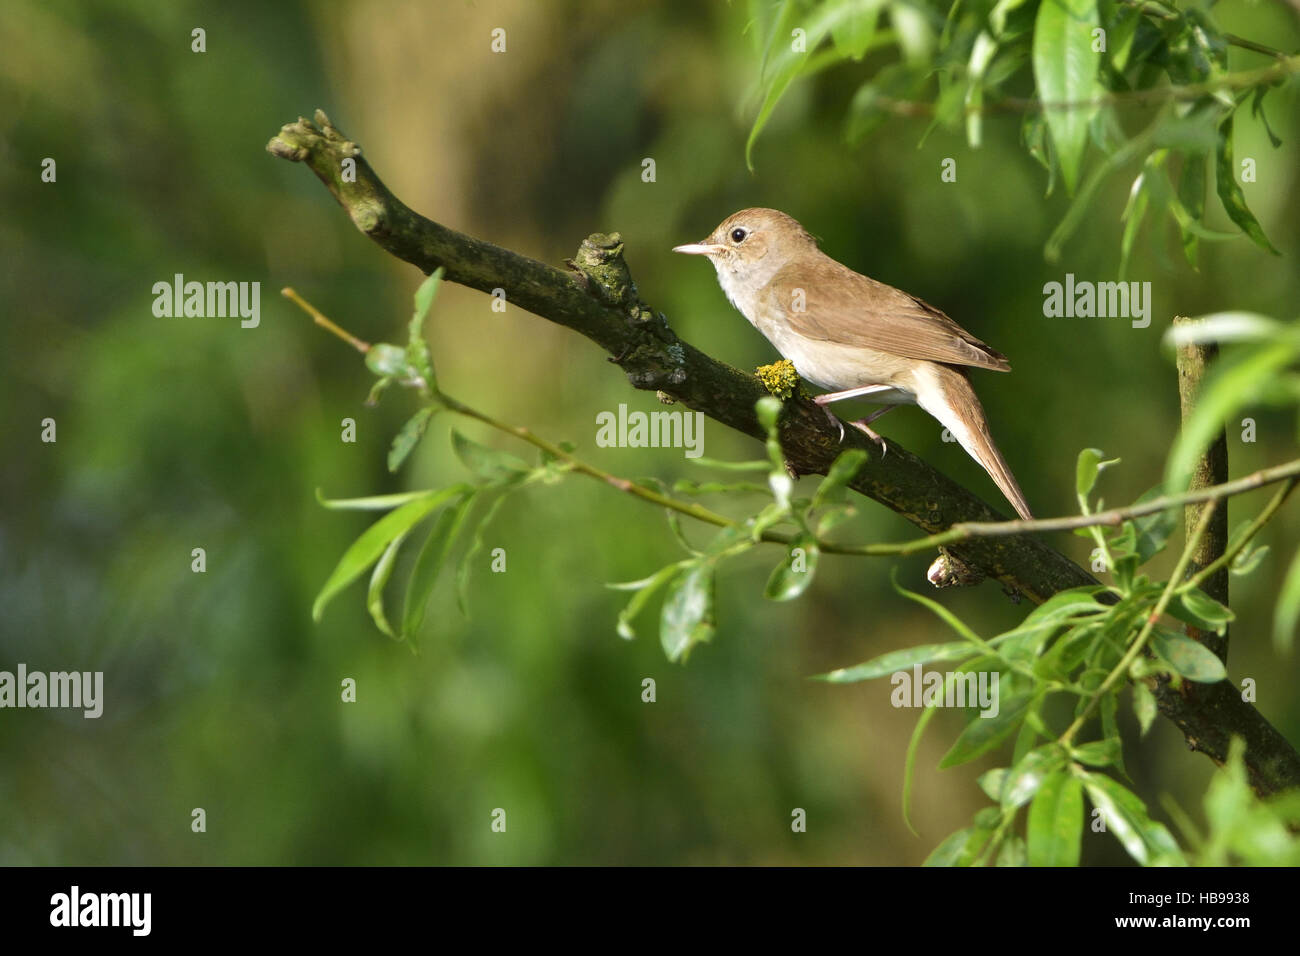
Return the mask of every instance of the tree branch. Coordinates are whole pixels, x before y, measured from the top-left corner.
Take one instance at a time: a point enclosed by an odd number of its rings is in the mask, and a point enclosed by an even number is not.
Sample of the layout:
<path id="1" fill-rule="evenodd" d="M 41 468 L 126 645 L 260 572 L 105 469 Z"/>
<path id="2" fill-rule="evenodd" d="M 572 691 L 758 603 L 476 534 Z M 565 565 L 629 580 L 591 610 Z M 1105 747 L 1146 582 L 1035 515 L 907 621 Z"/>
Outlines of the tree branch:
<path id="1" fill-rule="evenodd" d="M 623 258 L 620 236 L 595 234 L 583 242 L 567 272 L 450 229 L 413 212 L 388 191 L 353 144 L 318 109 L 314 124 L 303 118 L 282 128 L 266 147 L 274 156 L 306 164 L 332 193 L 360 231 L 390 253 L 427 273 L 442 265 L 449 280 L 489 293 L 504 289 L 508 302 L 578 332 L 608 351 L 635 388 L 660 391 L 720 423 L 763 441 L 766 435 L 753 410 L 756 400 L 768 393 L 756 377 L 721 363 L 676 337 L 664 318 L 643 303 Z M 887 455 L 853 428 L 841 435 L 818 406 L 803 398 L 787 400 L 779 431 L 782 448 L 792 468 L 800 474 L 825 474 L 839 453 L 853 446 L 867 451 L 868 464 L 849 486 L 892 509 L 931 535 L 960 523 L 987 522 L 1000 517 L 986 503 L 891 440 Z M 1190 742 L 1220 762 L 1227 757 L 1227 733 L 1245 736 L 1255 789 L 1265 793 L 1300 784 L 1300 757 L 1254 709 L 1222 681 L 1223 695 L 1204 710 L 1193 708 L 1181 715 Z M 1088 572 L 1039 540 L 1022 536 L 967 539 L 948 548 L 963 564 L 1038 603 L 1063 589 L 1099 583 Z M 1222 731 L 1222 745 L 1211 750 L 1197 744 L 1210 739 L 1209 730 Z"/>

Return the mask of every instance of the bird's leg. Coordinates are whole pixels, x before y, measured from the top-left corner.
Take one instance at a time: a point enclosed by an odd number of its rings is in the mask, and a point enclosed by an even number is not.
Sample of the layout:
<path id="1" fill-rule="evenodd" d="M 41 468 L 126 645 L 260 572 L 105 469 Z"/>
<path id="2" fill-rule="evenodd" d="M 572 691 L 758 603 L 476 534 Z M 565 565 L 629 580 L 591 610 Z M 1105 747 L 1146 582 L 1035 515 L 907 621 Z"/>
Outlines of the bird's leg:
<path id="1" fill-rule="evenodd" d="M 831 402 L 884 392 L 892 391 L 893 387 L 885 385 L 870 385 L 836 392 L 825 393 L 814 397 L 813 401 L 824 409 L 827 415 L 840 430 L 840 441 L 842 442 L 844 434 L 843 424 L 840 419 L 831 412 L 828 406 Z M 875 420 L 890 410 L 894 406 L 886 406 L 863 419 L 851 423 L 870 437 L 882 447 L 882 455 L 888 450 L 885 440 L 877 433 L 869 427 L 869 423 Z"/>

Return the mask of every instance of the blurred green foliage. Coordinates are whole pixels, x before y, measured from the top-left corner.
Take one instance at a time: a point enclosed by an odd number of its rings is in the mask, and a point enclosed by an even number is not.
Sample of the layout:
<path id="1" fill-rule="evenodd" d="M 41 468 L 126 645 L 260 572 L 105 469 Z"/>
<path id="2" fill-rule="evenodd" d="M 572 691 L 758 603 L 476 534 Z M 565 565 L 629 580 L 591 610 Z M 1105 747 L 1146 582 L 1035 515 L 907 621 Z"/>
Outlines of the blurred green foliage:
<path id="1" fill-rule="evenodd" d="M 1115 177 L 1099 186 L 1057 263 L 1041 255 L 1069 200 L 1044 194 L 1043 170 L 1021 144 L 1021 117 L 991 112 L 973 150 L 964 133 L 902 115 L 847 143 L 846 115 L 863 82 L 888 64 L 880 50 L 793 83 L 772 110 L 746 169 L 746 140 L 761 104 L 761 42 L 746 4 L 638 3 L 221 4 L 13 0 L 0 8 L 7 53 L 0 63 L 0 183 L 9 208 L 0 225 L 4 466 L 0 473 L 0 669 L 104 670 L 105 715 L 92 721 L 66 711 L 0 710 L 0 862 L 7 864 L 536 863 L 916 863 L 981 806 L 980 764 L 935 770 L 961 719 L 942 713 L 917 762 L 912 835 L 901 820 L 902 764 L 916 713 L 890 707 L 887 688 L 804 679 L 891 649 L 942 640 L 936 619 L 889 589 L 888 565 L 918 588 L 928 560 L 822 558 L 814 585 L 796 602 L 763 602 L 768 555 L 725 565 L 717 580 L 717 633 L 682 666 L 667 663 L 656 640 L 620 641 L 614 626 L 626 598 L 603 584 L 639 578 L 681 555 L 659 514 L 591 481 L 525 489 L 504 502 L 490 527 L 462 617 L 449 579 L 434 591 L 415 655 L 377 632 L 362 600 L 338 601 L 317 627 L 310 606 L 339 556 L 370 521 L 322 510 L 316 500 L 427 488 L 467 480 L 440 415 L 396 479 L 385 464 L 392 440 L 416 408 L 393 389 L 375 409 L 363 405 L 371 380 L 355 356 L 274 293 L 290 284 L 363 339 L 398 341 L 420 276 L 365 241 L 309 174 L 262 151 L 281 124 L 323 106 L 410 206 L 456 228 L 558 264 L 590 232 L 620 230 L 642 295 L 690 342 L 744 369 L 773 360 L 770 348 L 727 304 L 711 274 L 669 254 L 742 206 L 779 206 L 808 226 L 836 259 L 933 302 L 1012 359 L 1014 373 L 977 382 L 1000 446 L 1042 514 L 1071 511 L 1075 452 L 1092 445 L 1125 459 L 1107 493 L 1130 501 L 1160 478 L 1179 415 L 1173 367 L 1158 340 L 1171 315 L 1242 309 L 1289 319 L 1300 296 L 1295 90 L 1277 91 L 1275 150 L 1259 117 L 1237 115 L 1234 157 L 1257 160 L 1257 182 L 1241 187 L 1280 260 L 1244 240 L 1203 246 L 1197 269 L 1164 250 L 1165 226 L 1153 221 L 1133 245 L 1128 277 L 1153 282 L 1157 319 L 1144 331 L 1117 320 L 1044 318 L 1044 282 L 1117 277 L 1116 228 L 1131 185 Z M 596 449 L 595 416 L 620 404 L 651 408 L 586 341 L 474 292 L 446 287 L 426 332 L 441 385 L 469 404 L 561 440 L 618 475 L 700 478 L 680 456 L 660 449 Z M 1257 679 L 1260 710 L 1293 740 L 1300 739 L 1293 657 L 1279 664 L 1267 639 L 1284 568 L 1271 558 L 1236 587 L 1231 676 Z M 1126 758 L 1136 789 L 1199 808 L 1212 767 L 1160 720 Z M 242 330 L 237 319 L 155 319 L 150 288 L 174 276 L 262 283 L 262 324 Z M 991 498 L 988 480 L 920 411 L 892 415 L 886 434 Z M 1254 443 L 1229 423 L 1234 475 L 1295 455 L 1294 419 L 1280 410 L 1257 409 Z M 1294 51 L 1297 27 L 1286 7 L 1225 0 L 1214 9 L 1222 28 Z M 1025 616 L 990 584 L 941 599 L 980 632 L 1001 633 Z M 865 541 L 910 536 L 898 517 L 865 502 L 843 531 Z M 757 457 L 754 442 L 708 425 L 704 454 L 721 460 Z M 1111 838 L 1084 836 L 1083 863 L 1123 862 Z M 1293 508 L 1265 529 L 1265 543 L 1300 539 Z M 508 53 L 489 51 L 494 27 L 508 30 Z M 1086 562 L 1088 542 L 1064 539 L 1056 544 Z M 494 547 L 508 551 L 506 574 L 488 569 Z M 207 833 L 190 832 L 192 808 L 207 810 Z M 40 441 L 42 419 L 57 421 L 58 443 Z M 343 679 L 356 679 L 357 703 L 340 702 Z M 793 809 L 807 810 L 807 833 L 791 833 Z M 43 158 L 57 160 L 57 182 L 41 182 Z M 491 832 L 493 809 L 507 810 L 507 833 Z M 190 571 L 194 547 L 206 549 L 207 572 Z M 500 446 L 487 429 L 466 428 L 470 440 Z M 956 159 L 957 182 L 940 181 L 943 159 Z M 206 29 L 206 53 L 191 52 L 193 28 Z M 356 419 L 356 443 L 340 441 L 343 419 Z M 644 678 L 657 681 L 656 703 L 641 701 Z M 1211 209 L 1207 225 L 1226 232 L 1232 222 Z"/>

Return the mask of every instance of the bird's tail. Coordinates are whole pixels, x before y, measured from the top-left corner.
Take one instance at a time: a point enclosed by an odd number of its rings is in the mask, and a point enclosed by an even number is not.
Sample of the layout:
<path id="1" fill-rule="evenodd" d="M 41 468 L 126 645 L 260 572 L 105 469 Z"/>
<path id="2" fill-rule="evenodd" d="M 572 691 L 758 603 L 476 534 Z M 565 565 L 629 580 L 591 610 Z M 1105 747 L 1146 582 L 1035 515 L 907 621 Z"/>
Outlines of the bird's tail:
<path id="1" fill-rule="evenodd" d="M 942 365 L 934 365 L 937 388 L 918 393 L 918 402 L 924 410 L 940 421 L 975 460 L 980 463 L 1015 509 L 1022 519 L 1031 520 L 1033 516 L 1017 482 L 991 436 L 983 408 L 963 371 Z"/>

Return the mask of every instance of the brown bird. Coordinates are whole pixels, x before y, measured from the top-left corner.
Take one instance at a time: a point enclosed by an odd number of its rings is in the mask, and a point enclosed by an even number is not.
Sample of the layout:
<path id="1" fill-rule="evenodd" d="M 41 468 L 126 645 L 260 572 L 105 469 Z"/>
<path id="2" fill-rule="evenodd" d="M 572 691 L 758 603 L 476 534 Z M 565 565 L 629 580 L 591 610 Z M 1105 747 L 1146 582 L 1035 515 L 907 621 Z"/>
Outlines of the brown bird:
<path id="1" fill-rule="evenodd" d="M 829 391 L 813 399 L 820 405 L 858 396 L 887 407 L 853 424 L 884 444 L 868 424 L 898 404 L 917 404 L 939 421 L 987 472 L 1023 519 L 1032 516 L 1021 490 L 991 436 L 984 411 L 967 377 L 967 367 L 1010 371 L 1007 358 L 966 331 L 944 313 L 916 297 L 853 271 L 822 252 L 811 235 L 793 218 L 775 209 L 751 208 L 730 215 L 701 243 L 676 246 L 673 251 L 707 256 L 716 269 L 720 285 L 734 306 L 794 365 L 800 376 Z"/>

